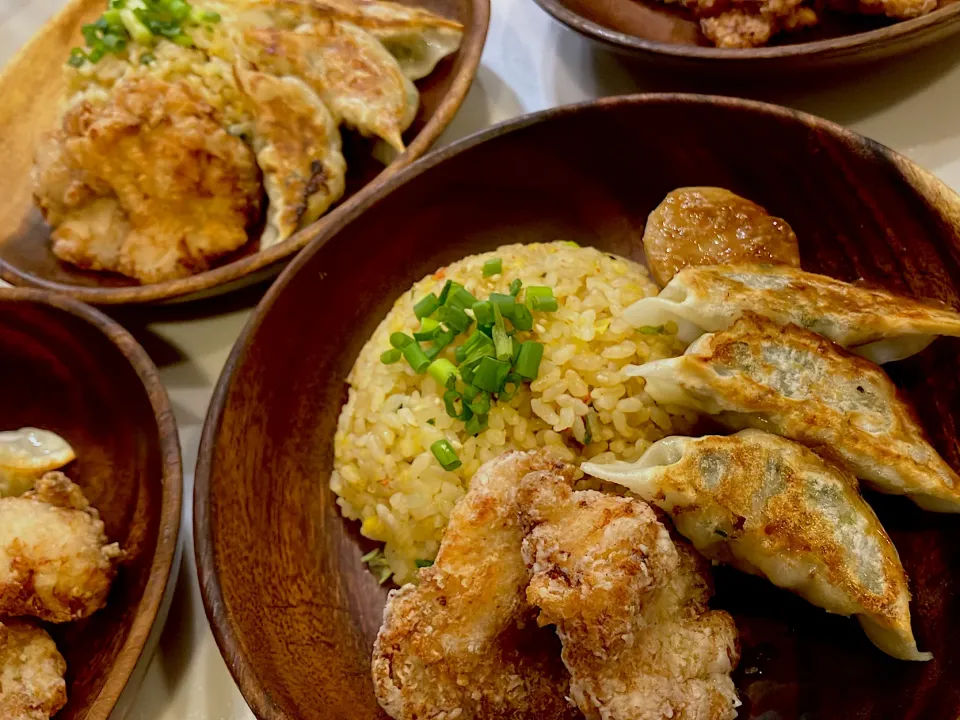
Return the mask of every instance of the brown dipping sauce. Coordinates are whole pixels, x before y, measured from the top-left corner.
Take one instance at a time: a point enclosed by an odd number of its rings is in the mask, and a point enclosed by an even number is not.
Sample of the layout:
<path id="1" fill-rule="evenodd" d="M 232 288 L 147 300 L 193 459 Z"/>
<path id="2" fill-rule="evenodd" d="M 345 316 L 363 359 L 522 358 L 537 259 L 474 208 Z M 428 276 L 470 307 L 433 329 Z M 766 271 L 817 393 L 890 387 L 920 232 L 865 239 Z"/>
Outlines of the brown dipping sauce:
<path id="1" fill-rule="evenodd" d="M 799 267 L 800 262 L 797 238 L 789 225 L 782 219 L 769 215 L 764 208 L 725 189 L 710 187 L 690 187 L 677 189 L 669 193 L 648 218 L 643 239 L 648 265 L 656 282 L 662 287 L 683 267 L 745 263 L 781 264 Z"/>

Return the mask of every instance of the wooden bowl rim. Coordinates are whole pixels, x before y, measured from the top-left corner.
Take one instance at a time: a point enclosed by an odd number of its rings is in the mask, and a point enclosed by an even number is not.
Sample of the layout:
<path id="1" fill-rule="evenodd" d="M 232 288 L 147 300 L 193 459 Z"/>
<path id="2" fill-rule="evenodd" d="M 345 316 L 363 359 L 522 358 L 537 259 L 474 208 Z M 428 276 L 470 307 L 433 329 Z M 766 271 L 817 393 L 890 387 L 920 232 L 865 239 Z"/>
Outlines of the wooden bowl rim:
<path id="1" fill-rule="evenodd" d="M 253 338 L 279 296 L 317 252 L 341 230 L 394 190 L 449 159 L 499 136 L 569 115 L 625 106 L 677 103 L 690 106 L 715 105 L 768 115 L 815 128 L 854 145 L 886 155 L 903 175 L 911 175 L 911 185 L 925 185 L 927 193 L 935 193 L 939 199 L 955 208 L 960 217 L 960 196 L 935 176 L 895 151 L 845 127 L 811 114 L 764 102 L 714 95 L 679 93 L 647 93 L 609 97 L 562 106 L 520 116 L 487 128 L 431 153 L 396 175 L 349 210 L 335 228 L 318 234 L 309 247 L 292 261 L 269 289 L 247 322 L 230 353 L 215 387 L 204 423 L 194 477 L 193 518 L 194 552 L 203 605 L 219 650 L 248 705 L 259 720 L 295 720 L 276 705 L 250 666 L 243 646 L 230 622 L 220 583 L 210 519 L 210 492 L 215 450 L 228 396 L 239 366 L 246 356 Z"/>
<path id="2" fill-rule="evenodd" d="M 923 16 L 897 22 L 889 26 L 834 38 L 777 46 L 746 49 L 732 49 L 653 41 L 611 29 L 571 11 L 558 0 L 533 0 L 546 12 L 562 24 L 575 31 L 611 47 L 690 60 L 711 60 L 733 64 L 784 59 L 807 58 L 816 59 L 823 56 L 839 54 L 850 55 L 868 46 L 906 37 L 960 16 L 960 2 L 954 2 Z"/>
<path id="3" fill-rule="evenodd" d="M 183 482 L 180 446 L 176 421 L 166 392 L 160 380 L 157 368 L 133 336 L 115 321 L 94 308 L 65 296 L 43 290 L 0 287 L 0 302 L 11 301 L 43 305 L 69 313 L 99 330 L 128 361 L 138 376 L 152 408 L 159 431 L 159 444 L 162 461 L 162 495 L 157 543 L 146 584 L 126 640 L 108 671 L 106 681 L 83 720 L 107 720 L 137 665 L 154 625 L 166 591 L 179 541 Z"/>
<path id="4" fill-rule="evenodd" d="M 478 69 L 489 25 L 490 0 L 469 0 L 471 13 L 459 51 L 459 66 L 451 84 L 433 115 L 402 154 L 347 200 L 309 226 L 299 231 L 283 242 L 216 268 L 185 278 L 147 285 L 112 288 L 101 288 L 72 285 L 46 280 L 23 272 L 5 260 L 0 259 L 0 278 L 15 286 L 44 289 L 66 294 L 75 299 L 96 305 L 112 305 L 156 303 L 199 293 L 205 293 L 219 286 L 254 274 L 280 262 L 304 248 L 315 237 L 337 227 L 352 208 L 361 203 L 400 170 L 408 166 L 425 153 L 450 123 L 467 95 Z M 24 52 L 23 47 L 7 64 L 0 74 L 14 71 L 18 56 Z M 59 13 L 69 12 L 71 2 Z"/>

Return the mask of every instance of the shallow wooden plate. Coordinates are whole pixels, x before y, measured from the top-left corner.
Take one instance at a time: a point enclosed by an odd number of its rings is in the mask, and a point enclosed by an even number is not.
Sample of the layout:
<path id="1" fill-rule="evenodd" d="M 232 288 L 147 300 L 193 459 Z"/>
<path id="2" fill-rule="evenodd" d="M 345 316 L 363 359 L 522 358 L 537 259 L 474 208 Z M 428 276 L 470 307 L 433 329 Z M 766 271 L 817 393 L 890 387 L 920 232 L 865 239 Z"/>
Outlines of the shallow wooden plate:
<path id="1" fill-rule="evenodd" d="M 345 379 L 360 349 L 396 299 L 417 280 L 454 260 L 507 243 L 568 239 L 642 261 L 641 236 L 647 215 L 670 189 L 685 185 L 719 185 L 751 198 L 790 222 L 800 238 L 804 267 L 848 280 L 860 278 L 905 294 L 939 299 L 960 308 L 960 198 L 932 176 L 891 151 L 826 121 L 769 105 L 725 98 L 685 95 L 645 95 L 613 98 L 527 116 L 481 133 L 416 163 L 351 212 L 339 232 L 320 235 L 271 288 L 233 350 L 216 390 L 203 433 L 195 484 L 195 549 L 205 607 L 223 656 L 255 714 L 263 720 L 328 720 L 381 718 L 370 679 L 370 654 L 386 594 L 359 560 L 373 545 L 359 537 L 356 524 L 343 520 L 328 485 L 337 417 L 346 396 Z M 913 578 L 914 621 L 920 645 L 938 658 L 926 665 L 894 661 L 871 646 L 853 620 L 831 616 L 753 577 L 719 571 L 716 604 L 735 614 L 745 652 L 735 679 L 742 699 L 741 719 L 957 720 L 960 699 L 960 524 L 955 516 L 924 514 L 903 499 L 871 497 Z M 914 403 L 937 448 L 960 470 L 956 422 L 960 419 L 959 340 L 939 340 L 919 356 L 888 368 Z"/>
<path id="2" fill-rule="evenodd" d="M 32 426 L 51 430 L 63 436 L 76 449 L 77 459 L 63 470 L 79 484 L 104 521 L 108 537 L 127 551 L 105 608 L 84 621 L 48 627 L 67 663 L 68 705 L 56 716 L 58 720 L 107 720 L 143 653 L 168 590 L 179 536 L 182 483 L 179 443 L 173 414 L 155 367 L 137 342 L 113 320 L 82 304 L 44 291 L 0 288 L 0 430 Z"/>
<path id="3" fill-rule="evenodd" d="M 345 153 L 348 161 L 347 192 L 338 205 L 318 221 L 287 240 L 261 252 L 249 244 L 218 263 L 212 270 L 182 279 L 144 286 L 118 275 L 83 271 L 58 260 L 51 252 L 48 227 L 33 203 L 30 173 L 38 137 L 56 124 L 62 88 L 62 69 L 70 47 L 82 44 L 79 28 L 99 16 L 105 6 L 104 0 L 71 0 L 0 73 L 0 155 L 4 159 L 0 169 L 0 277 L 13 284 L 52 289 L 96 305 L 169 302 L 197 299 L 251 284 L 276 274 L 291 257 L 324 230 L 336 226 L 347 213 L 391 176 L 427 151 L 452 119 L 468 91 L 476 73 L 489 22 L 489 0 L 398 0 L 426 8 L 465 24 L 465 34 L 459 52 L 443 60 L 431 75 L 417 83 L 421 96 L 421 106 L 412 127 L 403 135 L 408 149 L 387 168 L 371 157 L 369 143 L 345 136 Z"/>
<path id="4" fill-rule="evenodd" d="M 714 71 L 719 74 L 785 71 L 803 71 L 859 65 L 907 53 L 960 34 L 960 1 L 940 0 L 941 8 L 925 16 L 903 21 L 860 15 L 845 16 L 839 13 L 828 13 L 821 26 L 810 31 L 779 36 L 770 47 L 750 49 L 723 49 L 714 47 L 700 32 L 699 23 L 683 10 L 668 7 L 658 0 L 534 0 L 547 12 L 569 28 L 606 46 L 642 59 L 682 70 Z"/>

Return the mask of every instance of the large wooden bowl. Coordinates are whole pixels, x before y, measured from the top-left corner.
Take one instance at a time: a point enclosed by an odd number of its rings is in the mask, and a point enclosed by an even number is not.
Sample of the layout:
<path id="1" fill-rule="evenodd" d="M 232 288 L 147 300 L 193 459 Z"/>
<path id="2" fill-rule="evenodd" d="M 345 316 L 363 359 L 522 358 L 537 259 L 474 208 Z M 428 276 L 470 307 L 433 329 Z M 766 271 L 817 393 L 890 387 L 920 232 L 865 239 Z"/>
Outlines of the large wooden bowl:
<path id="1" fill-rule="evenodd" d="M 63 436 L 76 450 L 77 458 L 64 471 L 79 484 L 104 521 L 108 537 L 127 551 L 105 608 L 81 622 L 47 626 L 67 662 L 68 703 L 56 720 L 107 720 L 147 645 L 170 584 L 179 533 L 182 483 L 179 443 L 173 414 L 152 362 L 129 334 L 108 317 L 80 303 L 42 291 L 0 288 L 0 430 L 31 426 L 51 430 Z"/>
<path id="2" fill-rule="evenodd" d="M 216 390 L 202 438 L 195 488 L 195 547 L 204 602 L 219 646 L 248 703 L 261 720 L 365 720 L 382 717 L 373 696 L 369 658 L 387 590 L 360 563 L 370 546 L 360 539 L 356 524 L 342 520 L 329 485 L 336 421 L 346 394 L 345 378 L 365 341 L 401 293 L 425 275 L 461 257 L 509 243 L 568 239 L 642 261 L 641 236 L 647 215 L 670 189 L 685 185 L 720 185 L 751 198 L 790 222 L 800 237 L 804 267 L 848 280 L 861 278 L 901 293 L 939 299 L 960 308 L 960 198 L 929 174 L 882 146 L 817 118 L 768 105 L 732 99 L 685 95 L 644 95 L 608 99 L 527 116 L 488 130 L 418 162 L 352 211 L 338 232 L 320 235 L 272 287 L 235 347 Z M 740 628 L 744 654 L 736 679 L 744 705 L 740 718 L 862 720 L 956 720 L 960 707 L 960 528 L 957 517 L 922 513 L 903 499 L 871 497 L 900 551 L 915 588 L 914 621 L 920 645 L 938 658 L 926 665 L 893 661 L 869 645 L 854 621 L 829 615 L 755 578 L 719 571 L 716 604 L 732 611 Z M 960 470 L 956 425 L 960 419 L 959 340 L 939 340 L 921 355 L 891 367 L 896 379 L 914 403 L 940 452 Z"/>
<path id="3" fill-rule="evenodd" d="M 698 21 L 686 12 L 665 6 L 660 0 L 535 0 L 546 12 L 571 29 L 609 48 L 682 71 L 689 70 L 727 76 L 733 73 L 755 75 L 770 73 L 803 72 L 859 65 L 894 57 L 943 41 L 960 33 L 960 1 L 940 0 L 942 6 L 926 16 L 902 21 L 859 15 L 844 16 L 838 13 L 827 13 L 821 26 L 811 31 L 777 36 L 772 46 L 752 49 L 726 49 L 714 47 L 700 32 Z"/>
<path id="4" fill-rule="evenodd" d="M 426 8 L 463 23 L 466 29 L 460 51 L 442 61 L 431 75 L 417 83 L 421 96 L 421 106 L 412 127 L 403 135 L 408 149 L 386 168 L 371 156 L 369 142 L 345 143 L 348 164 L 347 191 L 338 205 L 315 223 L 285 241 L 260 252 L 250 244 L 218 263 L 213 269 L 187 278 L 147 285 L 116 275 L 84 271 L 58 260 L 51 251 L 49 228 L 33 204 L 31 173 L 35 148 L 41 134 L 56 124 L 63 85 L 61 72 L 71 46 L 82 44 L 79 27 L 99 16 L 105 7 L 105 0 L 71 0 L 0 73 L 0 158 L 0 277 L 12 284 L 55 290 L 96 305 L 166 302 L 192 300 L 229 291 L 276 275 L 286 262 L 317 235 L 339 224 L 344 216 L 396 172 L 424 154 L 455 115 L 474 78 L 486 36 L 490 10 L 489 0 L 399 0 Z"/>

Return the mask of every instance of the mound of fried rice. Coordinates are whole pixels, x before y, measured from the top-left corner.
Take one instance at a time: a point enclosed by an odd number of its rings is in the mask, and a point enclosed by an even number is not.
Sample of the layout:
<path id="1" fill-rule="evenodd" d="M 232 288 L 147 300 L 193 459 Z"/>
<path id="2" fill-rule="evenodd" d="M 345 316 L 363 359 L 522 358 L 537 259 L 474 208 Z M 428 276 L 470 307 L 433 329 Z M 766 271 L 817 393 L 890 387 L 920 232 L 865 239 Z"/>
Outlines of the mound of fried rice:
<path id="1" fill-rule="evenodd" d="M 577 465 L 584 460 L 635 460 L 654 440 L 688 430 L 696 418 L 690 411 L 655 404 L 643 389 L 643 380 L 623 376 L 623 367 L 682 353 L 675 327 L 634 329 L 618 318 L 635 300 L 658 293 L 643 265 L 566 241 L 541 244 L 504 246 L 492 252 L 464 258 L 421 280 L 399 299 L 362 350 L 349 377 L 349 399 L 342 410 L 335 439 L 335 467 L 330 483 L 345 517 L 360 521 L 363 536 L 385 543 L 381 560 L 384 580 L 390 572 L 399 585 L 415 578 L 417 566 L 434 559 L 452 508 L 468 489 L 470 479 L 481 464 L 510 449 L 551 448 L 560 458 Z M 447 416 L 442 398 L 444 389 L 428 374 L 416 375 L 406 362 L 384 365 L 379 355 L 390 348 L 389 334 L 400 331 L 410 334 L 419 326 L 412 305 L 429 292 L 439 293 L 447 278 L 460 283 L 480 299 L 494 292 L 507 293 L 515 277 L 527 285 L 551 286 L 560 308 L 554 313 L 534 313 L 535 328 L 523 336 L 545 345 L 538 377 L 508 402 L 494 402 L 487 430 L 472 438 L 465 431 L 463 422 Z M 430 451 L 430 444 L 444 437 L 452 444 L 463 466 L 446 472 Z M 502 258 L 502 273 L 484 279 L 482 270 L 485 260 Z M 453 349 L 466 339 L 465 333 L 442 355 L 453 360 Z"/>

